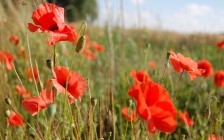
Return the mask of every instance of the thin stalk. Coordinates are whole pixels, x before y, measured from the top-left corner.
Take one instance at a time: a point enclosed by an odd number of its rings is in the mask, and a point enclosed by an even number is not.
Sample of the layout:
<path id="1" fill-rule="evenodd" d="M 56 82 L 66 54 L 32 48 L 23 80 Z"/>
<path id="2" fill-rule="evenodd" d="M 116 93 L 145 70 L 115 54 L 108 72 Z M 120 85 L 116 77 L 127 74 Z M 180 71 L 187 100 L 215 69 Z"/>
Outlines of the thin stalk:
<path id="1" fill-rule="evenodd" d="M 34 84 L 35 82 L 36 92 L 37 90 L 37 95 L 39 95 L 39 91 L 37 85 L 37 83 L 34 77 L 34 74 L 32 62 L 30 49 L 30 45 L 28 35 L 27 33 L 27 44 L 29 56 L 29 60 L 32 73 Z"/>
<path id="2" fill-rule="evenodd" d="M 182 79 L 181 81 L 184 71 L 184 69 L 181 73 L 180 77 L 179 77 L 177 89 L 174 97 L 174 100 L 176 100 L 177 95 L 179 91 L 180 86 L 182 82 Z"/>

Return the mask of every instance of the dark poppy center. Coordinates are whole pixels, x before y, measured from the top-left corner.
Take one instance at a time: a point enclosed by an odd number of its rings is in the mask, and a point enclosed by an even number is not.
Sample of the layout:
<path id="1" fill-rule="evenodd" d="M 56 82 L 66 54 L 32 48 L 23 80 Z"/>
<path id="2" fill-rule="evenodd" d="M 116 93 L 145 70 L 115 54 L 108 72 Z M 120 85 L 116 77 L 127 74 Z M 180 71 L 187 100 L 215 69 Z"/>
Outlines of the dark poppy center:
<path id="1" fill-rule="evenodd" d="M 55 25 L 51 25 L 49 29 L 52 31 L 54 31 L 59 29 L 57 25 L 58 24 L 53 24 Z"/>

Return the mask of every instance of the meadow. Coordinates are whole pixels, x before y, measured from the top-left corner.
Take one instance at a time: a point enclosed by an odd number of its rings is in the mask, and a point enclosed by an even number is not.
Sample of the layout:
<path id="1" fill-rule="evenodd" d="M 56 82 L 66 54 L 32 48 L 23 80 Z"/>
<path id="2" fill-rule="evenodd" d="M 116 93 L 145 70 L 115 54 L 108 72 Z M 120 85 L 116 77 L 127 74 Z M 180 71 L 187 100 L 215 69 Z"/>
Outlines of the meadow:
<path id="1" fill-rule="evenodd" d="M 108 26 L 102 27 L 94 26 L 86 22 L 70 23 L 63 22 L 62 13 L 53 13 L 57 20 L 51 20 L 52 13 L 40 16 L 50 16 L 41 21 L 33 20 L 32 13 L 36 11 L 41 3 L 25 2 L 15 6 L 9 2 L 0 1 L 0 90 L 0 116 L 1 120 L 0 127 L 0 139 L 28 139 L 58 139 L 82 139 L 86 140 L 99 139 L 127 140 L 132 139 L 167 140 L 171 139 L 214 140 L 223 140 L 224 132 L 223 116 L 224 112 L 224 72 L 217 76 L 217 72 L 224 71 L 224 42 L 224 35 L 199 33 L 191 34 L 184 34 L 167 31 L 147 29 L 126 29 Z M 208 60 L 212 66 L 205 65 L 199 68 L 198 60 Z M 204 77 L 205 71 L 210 71 Z M 6 51 L 12 55 L 6 55 Z"/>

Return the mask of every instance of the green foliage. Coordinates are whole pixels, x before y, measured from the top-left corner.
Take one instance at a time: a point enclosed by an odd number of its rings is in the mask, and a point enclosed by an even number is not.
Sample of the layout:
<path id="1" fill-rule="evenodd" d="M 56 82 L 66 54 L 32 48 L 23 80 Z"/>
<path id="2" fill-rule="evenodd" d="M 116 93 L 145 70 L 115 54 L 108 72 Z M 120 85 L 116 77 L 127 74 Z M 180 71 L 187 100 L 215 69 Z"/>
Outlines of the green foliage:
<path id="1" fill-rule="evenodd" d="M 48 2 L 54 3 L 65 8 L 65 14 L 69 22 L 73 21 L 84 20 L 88 20 L 90 22 L 97 18 L 98 13 L 97 9 L 97 4 L 96 0 L 48 0 Z"/>

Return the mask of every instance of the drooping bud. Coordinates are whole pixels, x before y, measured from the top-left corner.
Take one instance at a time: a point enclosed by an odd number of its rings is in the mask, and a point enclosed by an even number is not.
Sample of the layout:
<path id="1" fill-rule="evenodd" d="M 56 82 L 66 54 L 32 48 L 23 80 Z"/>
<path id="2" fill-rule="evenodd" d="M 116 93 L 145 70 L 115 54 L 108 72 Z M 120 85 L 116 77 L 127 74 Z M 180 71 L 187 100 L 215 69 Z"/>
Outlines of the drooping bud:
<path id="1" fill-rule="evenodd" d="M 131 107 L 133 102 L 132 99 L 126 99 L 126 105 L 129 107 Z"/>
<path id="2" fill-rule="evenodd" d="M 9 105 L 11 106 L 11 102 L 10 98 L 5 98 L 5 102 Z"/>
<path id="3" fill-rule="evenodd" d="M 7 118 L 10 117 L 10 112 L 11 114 L 10 110 L 6 110 L 5 113 L 5 115 Z"/>
<path id="4" fill-rule="evenodd" d="M 97 99 L 95 98 L 91 98 L 91 104 L 92 106 L 96 106 L 97 103 Z"/>
<path id="5" fill-rule="evenodd" d="M 47 59 L 46 62 L 48 68 L 51 69 L 52 69 L 53 65 L 53 61 L 51 59 Z"/>
<path id="6" fill-rule="evenodd" d="M 166 58 L 167 58 L 168 61 L 171 54 L 170 52 L 167 52 Z"/>
<path id="7" fill-rule="evenodd" d="M 80 37 L 76 45 L 76 52 L 79 53 L 82 51 L 86 44 L 86 39 L 84 35 L 80 36 Z"/>

